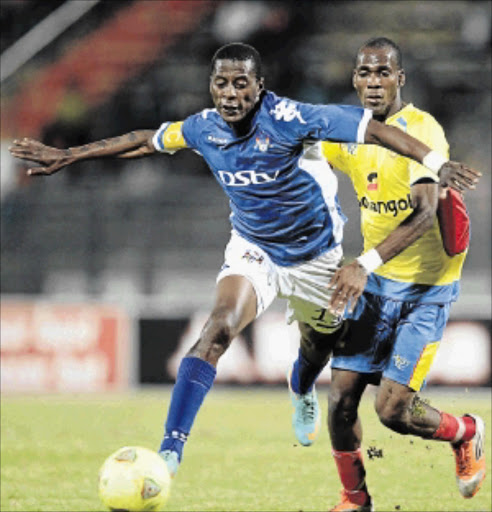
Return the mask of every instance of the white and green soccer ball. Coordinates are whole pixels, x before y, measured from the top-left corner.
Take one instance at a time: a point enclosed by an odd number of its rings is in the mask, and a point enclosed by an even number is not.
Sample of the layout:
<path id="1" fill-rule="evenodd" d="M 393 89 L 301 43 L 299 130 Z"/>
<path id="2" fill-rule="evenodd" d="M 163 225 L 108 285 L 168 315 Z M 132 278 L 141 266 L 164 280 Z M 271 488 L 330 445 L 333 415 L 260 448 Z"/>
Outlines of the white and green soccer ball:
<path id="1" fill-rule="evenodd" d="M 171 479 L 166 463 L 157 453 L 146 448 L 135 446 L 129 446 L 121 448 L 109 456 L 102 465 L 99 474 L 99 495 L 102 502 L 109 510 L 137 512 L 142 511 L 162 511 L 170 494 Z"/>

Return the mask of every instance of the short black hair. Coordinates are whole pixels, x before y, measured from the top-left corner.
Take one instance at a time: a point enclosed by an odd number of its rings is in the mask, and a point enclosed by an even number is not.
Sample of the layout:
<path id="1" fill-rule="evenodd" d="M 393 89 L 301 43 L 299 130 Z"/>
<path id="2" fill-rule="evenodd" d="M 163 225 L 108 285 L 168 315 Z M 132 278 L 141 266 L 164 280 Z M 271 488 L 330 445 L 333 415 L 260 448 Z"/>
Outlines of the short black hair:
<path id="1" fill-rule="evenodd" d="M 211 64 L 211 75 L 215 68 L 216 61 L 224 59 L 224 60 L 243 61 L 251 60 L 253 63 L 257 79 L 262 78 L 262 66 L 260 54 L 255 48 L 247 44 L 238 42 L 234 42 L 223 46 L 217 50 L 212 59 Z"/>
<path id="2" fill-rule="evenodd" d="M 399 69 L 403 68 L 402 67 L 402 53 L 400 47 L 392 40 L 386 37 L 373 37 L 365 42 L 359 49 L 356 56 L 356 62 L 359 55 L 364 49 L 369 48 L 390 48 L 395 51 L 396 58 L 396 62 Z"/>

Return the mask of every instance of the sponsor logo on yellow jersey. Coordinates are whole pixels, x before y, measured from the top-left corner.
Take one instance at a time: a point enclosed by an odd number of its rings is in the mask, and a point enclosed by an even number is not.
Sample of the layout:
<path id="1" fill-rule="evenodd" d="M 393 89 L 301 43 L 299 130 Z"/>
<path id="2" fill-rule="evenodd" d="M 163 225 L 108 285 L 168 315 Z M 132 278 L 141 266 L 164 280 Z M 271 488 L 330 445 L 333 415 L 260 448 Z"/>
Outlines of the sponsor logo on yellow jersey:
<path id="1" fill-rule="evenodd" d="M 406 194 L 408 195 L 404 198 L 386 201 L 371 201 L 368 197 L 364 196 L 359 200 L 359 207 L 367 209 L 380 214 L 391 213 L 395 218 L 399 213 L 401 211 L 405 211 L 409 209 L 413 209 L 413 206 L 410 194 Z"/>

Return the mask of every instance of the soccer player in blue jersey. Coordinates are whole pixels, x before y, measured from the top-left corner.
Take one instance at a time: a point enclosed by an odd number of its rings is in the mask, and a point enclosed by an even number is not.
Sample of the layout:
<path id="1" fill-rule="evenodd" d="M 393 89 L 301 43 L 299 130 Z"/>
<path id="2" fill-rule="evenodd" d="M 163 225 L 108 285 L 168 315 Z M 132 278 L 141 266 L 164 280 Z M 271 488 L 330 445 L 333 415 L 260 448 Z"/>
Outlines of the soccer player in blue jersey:
<path id="1" fill-rule="evenodd" d="M 42 164 L 27 171 L 32 175 L 49 175 L 77 161 L 103 157 L 134 158 L 160 152 L 172 153 L 185 148 L 193 149 L 203 156 L 216 179 L 230 200 L 232 233 L 225 252 L 225 261 L 218 275 L 214 306 L 198 340 L 181 362 L 172 395 L 160 451 L 174 475 L 182 458 L 183 448 L 199 409 L 215 378 L 217 363 L 235 337 L 278 297 L 287 299 L 289 321 L 298 320 L 301 336 L 301 349 L 290 380 L 296 410 L 295 422 L 301 425 L 299 434 L 307 445 L 317 423 L 313 382 L 329 357 L 333 346 L 340 336 L 341 318 L 328 312 L 331 293 L 327 286 L 342 260 L 341 242 L 344 219 L 337 200 L 337 182 L 327 163 L 320 158 L 317 140 L 327 140 L 381 145 L 425 165 L 438 174 L 442 183 L 458 188 L 474 188 L 480 174 L 463 164 L 449 161 L 424 144 L 398 129 L 373 120 L 371 110 L 352 106 L 310 105 L 279 97 L 264 88 L 260 56 L 253 47 L 240 43 L 232 43 L 219 49 L 213 57 L 210 79 L 210 90 L 215 109 L 206 109 L 179 122 L 164 123 L 158 130 L 143 130 L 65 150 L 48 147 L 30 139 L 15 140 L 10 150 L 14 156 Z"/>
<path id="2" fill-rule="evenodd" d="M 361 448 L 362 426 L 357 411 L 362 394 L 368 383 L 380 383 L 376 394 L 375 407 L 382 423 L 395 432 L 449 442 L 455 455 L 458 488 L 466 499 L 477 493 L 485 477 L 484 422 L 480 417 L 469 414 L 458 417 L 436 409 L 420 399 L 418 393 L 422 388 L 436 353 L 449 316 L 451 303 L 457 299 L 461 272 L 466 255 L 466 246 L 445 248 L 438 215 L 439 186 L 435 175 L 423 166 L 376 146 L 321 142 L 323 155 L 334 167 L 350 176 L 359 200 L 365 254 L 337 271 L 333 280 L 335 287 L 330 307 L 341 312 L 350 300 L 354 310 L 348 321 L 348 333 L 333 351 L 328 418 L 333 454 L 343 487 L 341 502 L 332 511 L 369 512 L 374 508 L 366 484 Z M 405 79 L 400 48 L 387 38 L 375 38 L 366 42 L 358 51 L 353 77 L 353 84 L 363 105 L 373 111 L 373 117 L 417 137 L 442 155 L 448 155 L 449 147 L 442 128 L 431 115 L 402 100 L 401 92 Z"/>

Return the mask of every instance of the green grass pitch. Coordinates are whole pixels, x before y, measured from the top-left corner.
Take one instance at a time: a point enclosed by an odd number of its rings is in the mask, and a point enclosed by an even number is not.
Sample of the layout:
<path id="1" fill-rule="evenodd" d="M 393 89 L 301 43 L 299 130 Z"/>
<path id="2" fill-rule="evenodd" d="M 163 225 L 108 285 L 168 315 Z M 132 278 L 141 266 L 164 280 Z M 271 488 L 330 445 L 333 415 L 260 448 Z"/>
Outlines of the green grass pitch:
<path id="1" fill-rule="evenodd" d="M 216 385 L 201 410 L 187 445 L 183 462 L 174 483 L 167 511 L 327 511 L 338 502 L 340 486 L 332 457 L 326 426 L 315 444 L 307 449 L 296 444 L 291 427 L 291 407 L 286 389 L 224 388 Z M 124 445 L 140 445 L 155 449 L 159 443 L 170 394 L 169 387 L 124 394 L 36 396 L 3 395 L 1 405 L 1 511 L 94 511 L 103 509 L 97 495 L 97 476 L 100 465 L 111 452 Z M 492 502 L 490 469 L 491 439 L 491 413 L 490 392 L 477 394 L 460 389 L 454 392 L 424 394 L 434 406 L 456 414 L 478 412 L 487 423 L 486 451 L 488 458 L 488 474 L 479 494 L 471 500 L 462 499 L 455 484 L 454 459 L 447 443 L 432 442 L 392 433 L 380 425 L 373 410 L 373 391 L 368 389 L 361 408 L 361 415 L 364 425 L 364 451 L 372 446 L 382 451 L 382 457 L 370 459 L 365 453 L 368 485 L 378 511 L 490 511 Z M 326 389 L 319 389 L 324 419 L 326 416 Z"/>

